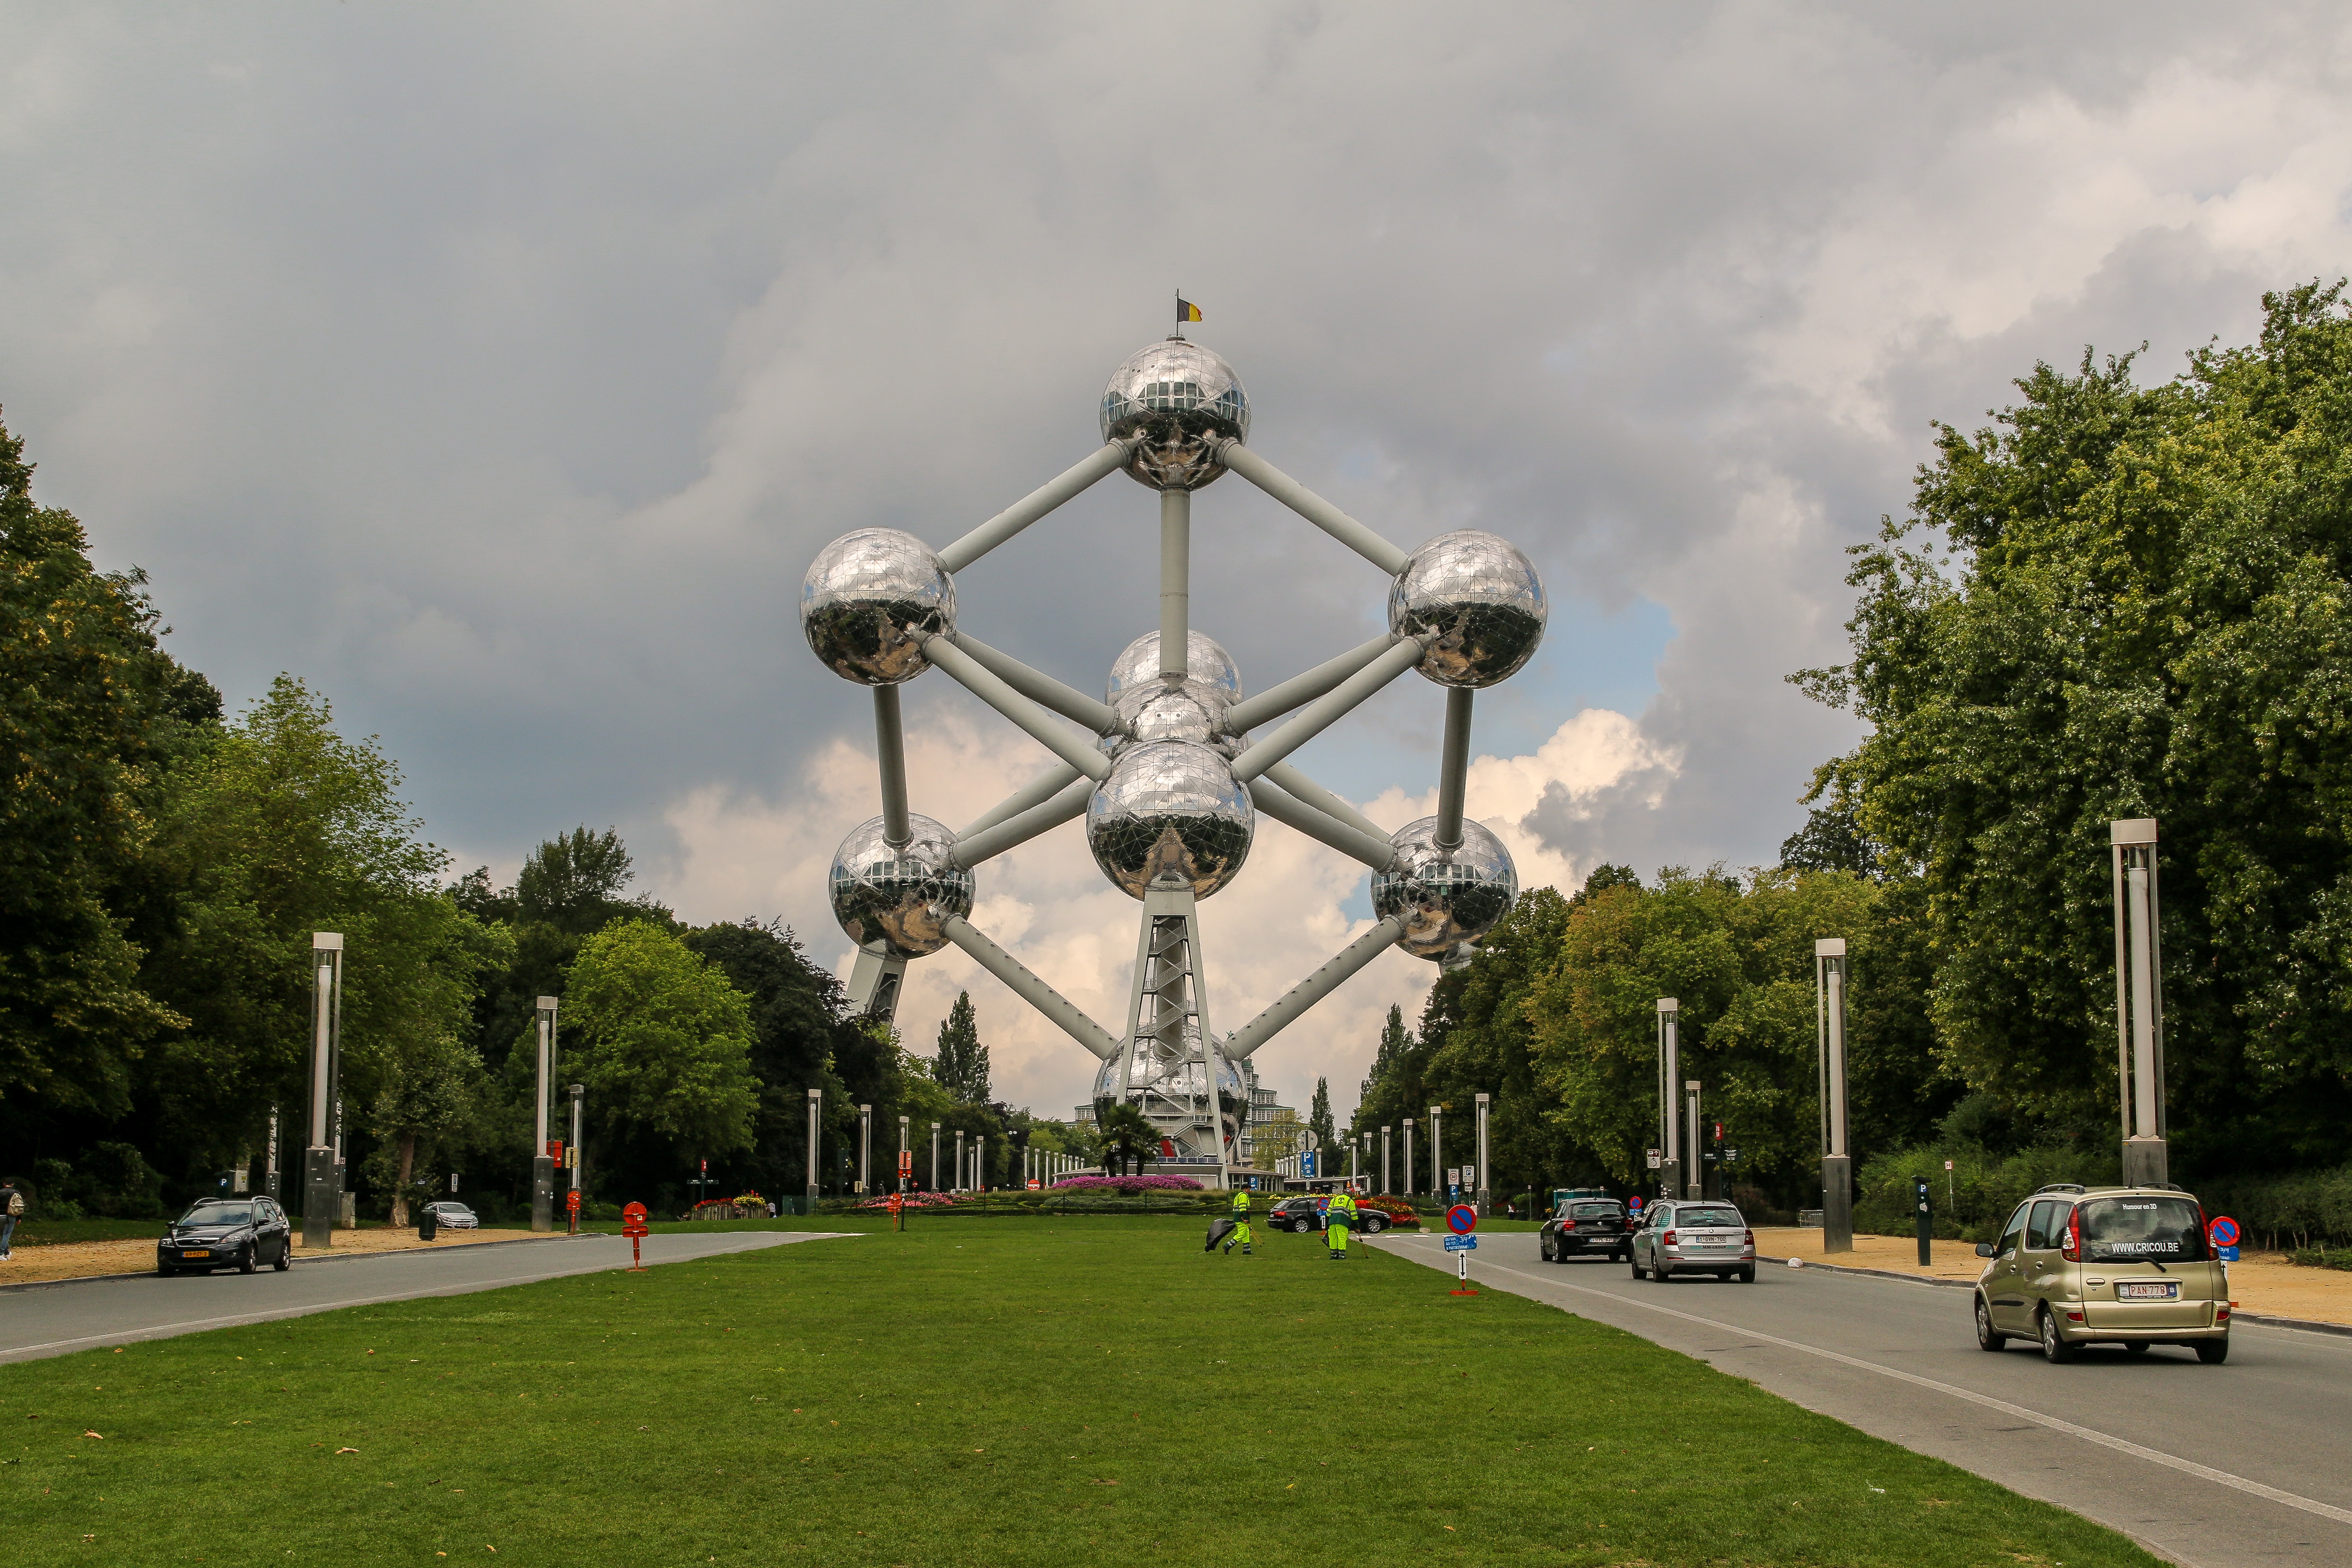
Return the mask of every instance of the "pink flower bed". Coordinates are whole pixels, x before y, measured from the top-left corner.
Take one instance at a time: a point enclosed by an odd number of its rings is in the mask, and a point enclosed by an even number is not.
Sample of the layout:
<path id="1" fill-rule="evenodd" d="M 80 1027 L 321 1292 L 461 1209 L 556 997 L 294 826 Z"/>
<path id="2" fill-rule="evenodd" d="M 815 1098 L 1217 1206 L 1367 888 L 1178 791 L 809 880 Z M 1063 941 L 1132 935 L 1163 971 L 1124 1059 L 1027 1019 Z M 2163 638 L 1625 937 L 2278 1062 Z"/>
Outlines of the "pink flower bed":
<path id="1" fill-rule="evenodd" d="M 1115 1191 L 1129 1196 L 1149 1191 L 1202 1191 L 1202 1184 L 1192 1177 L 1147 1174 L 1112 1178 L 1091 1175 L 1080 1175 L 1066 1177 L 1054 1184 L 1055 1190 L 1094 1191 Z"/>

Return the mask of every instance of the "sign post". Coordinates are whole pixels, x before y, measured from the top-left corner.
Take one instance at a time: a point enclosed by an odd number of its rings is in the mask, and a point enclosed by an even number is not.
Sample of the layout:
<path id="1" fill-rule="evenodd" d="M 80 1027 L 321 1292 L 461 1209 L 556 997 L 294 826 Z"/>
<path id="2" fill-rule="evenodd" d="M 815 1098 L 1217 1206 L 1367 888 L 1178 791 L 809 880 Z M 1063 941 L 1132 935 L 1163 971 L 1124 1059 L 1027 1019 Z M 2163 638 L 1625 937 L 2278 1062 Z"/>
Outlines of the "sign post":
<path id="1" fill-rule="evenodd" d="M 647 1211 L 642 1203 L 632 1202 L 624 1208 L 624 1234 L 632 1240 L 632 1271 L 644 1271 L 641 1260 L 641 1240 L 648 1232 L 646 1221 Z"/>
<path id="2" fill-rule="evenodd" d="M 1452 1234 L 1444 1242 L 1445 1249 L 1455 1255 L 1457 1263 L 1457 1287 L 1448 1293 L 1457 1296 L 1477 1295 L 1479 1291 L 1467 1286 L 1467 1256 L 1477 1245 L 1474 1234 L 1477 1222 L 1477 1215 L 1472 1206 L 1457 1203 L 1449 1208 L 1445 1217 L 1447 1226 Z"/>
<path id="3" fill-rule="evenodd" d="M 1916 1226 L 1918 1263 L 1924 1268 L 1931 1264 L 1932 1215 L 1930 1182 L 1925 1175 L 1915 1175 L 1912 1179 L 1914 1188 Z"/>

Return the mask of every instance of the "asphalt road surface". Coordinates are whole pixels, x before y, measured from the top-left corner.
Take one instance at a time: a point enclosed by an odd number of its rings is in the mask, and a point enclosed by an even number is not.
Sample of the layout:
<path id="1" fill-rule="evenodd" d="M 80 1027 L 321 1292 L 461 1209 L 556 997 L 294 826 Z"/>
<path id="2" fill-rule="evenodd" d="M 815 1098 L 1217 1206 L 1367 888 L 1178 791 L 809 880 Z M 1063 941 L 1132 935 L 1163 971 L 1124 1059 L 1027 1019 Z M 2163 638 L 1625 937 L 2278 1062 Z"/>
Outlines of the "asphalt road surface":
<path id="1" fill-rule="evenodd" d="M 299 1262 L 289 1271 L 79 1279 L 0 1292 L 0 1363 L 29 1360 L 87 1349 L 387 1301 L 457 1294 L 628 1267 L 630 1244 L 620 1237 L 582 1237 L 510 1244 L 469 1245 L 441 1251 L 375 1253 Z M 824 1237 L 822 1233 L 767 1232 L 656 1235 L 644 1239 L 644 1259 L 647 1267 Z"/>
<path id="2" fill-rule="evenodd" d="M 1975 1347 L 1969 1291 L 1764 1263 L 1754 1284 L 1686 1279 L 1666 1285 L 1632 1279 L 1628 1267 L 1597 1260 L 1544 1264 L 1534 1233 L 1482 1236 L 1469 1268 L 1473 1284 L 1542 1300 L 1706 1361 L 1806 1407 L 2125 1531 L 2164 1557 L 2198 1568 L 2352 1563 L 2352 1337 L 2237 1324 L 2226 1365 L 2203 1367 L 2188 1350 L 2163 1347 L 2139 1355 L 2099 1346 L 2062 1368 L 2019 1342 L 1994 1355 Z M 1389 1237 L 1368 1244 L 1454 1272 L 1439 1236 Z"/>

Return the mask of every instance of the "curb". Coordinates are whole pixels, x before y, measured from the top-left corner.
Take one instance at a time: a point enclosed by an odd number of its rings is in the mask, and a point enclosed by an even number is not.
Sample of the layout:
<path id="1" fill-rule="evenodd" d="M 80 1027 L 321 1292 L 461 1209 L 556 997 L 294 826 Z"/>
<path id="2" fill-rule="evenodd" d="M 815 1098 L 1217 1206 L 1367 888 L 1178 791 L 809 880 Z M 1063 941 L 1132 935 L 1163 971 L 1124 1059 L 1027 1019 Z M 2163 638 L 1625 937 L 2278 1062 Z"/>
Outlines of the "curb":
<path id="1" fill-rule="evenodd" d="M 101 1281 L 157 1278 L 152 1268 L 127 1272 L 72 1277 L 61 1279 L 26 1281 L 0 1286 L 0 1295 Z M 425 1248 L 415 1248 L 295 1258 L 294 1264 L 339 1263 L 410 1257 Z M 515 1238 L 500 1241 L 466 1244 L 466 1250 L 488 1250 L 508 1246 L 541 1244 L 551 1241 L 580 1239 L 604 1236 L 609 1233 L 582 1232 L 577 1238 L 568 1234 Z"/>
<path id="2" fill-rule="evenodd" d="M 2297 1319 L 2240 1310 L 2233 1312 L 2234 1320 L 2269 1328 L 2284 1329 L 2352 1338 L 2352 1325 L 2320 1321 Z M 1890 1270 L 1817 1263 L 1800 1259 L 1802 1268 L 1837 1274 L 1892 1279 L 1920 1285 L 1973 1289 L 1973 1282 L 1924 1277 Z M 1759 1257 L 1759 1261 L 1787 1265 L 1787 1258 Z"/>

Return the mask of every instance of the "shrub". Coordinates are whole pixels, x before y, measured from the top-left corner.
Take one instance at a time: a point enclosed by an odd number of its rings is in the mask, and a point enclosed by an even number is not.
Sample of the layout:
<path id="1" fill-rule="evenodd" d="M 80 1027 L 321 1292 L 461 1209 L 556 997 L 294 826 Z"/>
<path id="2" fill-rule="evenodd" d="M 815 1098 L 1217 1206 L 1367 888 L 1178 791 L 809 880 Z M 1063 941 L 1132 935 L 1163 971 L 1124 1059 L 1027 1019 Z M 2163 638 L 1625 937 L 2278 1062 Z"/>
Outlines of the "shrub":
<path id="1" fill-rule="evenodd" d="M 1974 1242 L 1994 1240 L 2013 1208 L 2040 1186 L 2053 1183 L 2115 1184 L 2120 1180 L 2120 1153 L 2113 1145 L 2095 1150 L 2043 1145 L 2000 1156 L 1973 1143 L 1947 1141 L 1889 1152 L 1870 1159 L 1859 1173 L 1853 1215 L 1854 1228 L 1861 1233 L 1906 1236 L 1914 1233 L 1912 1176 L 1924 1174 L 1932 1184 L 1935 1236 Z M 1946 1159 L 1953 1160 L 1956 1169 L 1948 1174 L 1942 1167 Z"/>
<path id="2" fill-rule="evenodd" d="M 1148 1191 L 1205 1191 L 1201 1183 L 1192 1177 L 1152 1174 L 1113 1177 L 1081 1175 L 1066 1177 L 1055 1184 L 1054 1191 L 1113 1191 L 1130 1195 Z"/>

